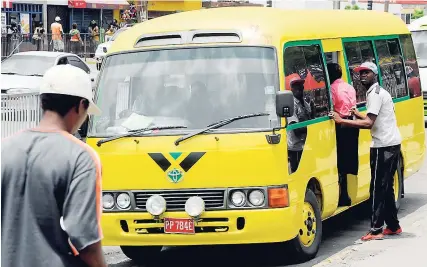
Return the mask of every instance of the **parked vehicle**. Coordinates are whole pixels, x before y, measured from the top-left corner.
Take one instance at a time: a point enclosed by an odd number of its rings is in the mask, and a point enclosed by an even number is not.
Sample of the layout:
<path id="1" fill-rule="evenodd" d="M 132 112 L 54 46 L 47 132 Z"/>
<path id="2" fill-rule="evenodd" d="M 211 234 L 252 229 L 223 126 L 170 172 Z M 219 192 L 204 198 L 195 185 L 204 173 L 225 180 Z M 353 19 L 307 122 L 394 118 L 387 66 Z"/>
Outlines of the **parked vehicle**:
<path id="1" fill-rule="evenodd" d="M 420 18 L 413 21 L 409 26 L 409 28 L 412 34 L 413 41 L 418 59 L 418 63 L 419 73 L 421 81 L 421 87 L 423 95 L 424 105 L 424 120 L 427 125 L 427 16 L 425 16 Z"/>
<path id="2" fill-rule="evenodd" d="M 96 50 L 95 55 L 97 70 L 100 70 L 104 58 L 110 47 L 119 34 L 125 31 L 131 27 L 134 26 L 129 24 L 120 29 L 109 39 L 106 42 L 99 44 Z"/>
<path id="3" fill-rule="evenodd" d="M 1 68 L 1 93 L 4 94 L 24 93 L 37 92 L 42 78 L 47 69 L 55 65 L 66 64 L 70 64 L 82 69 L 90 75 L 92 80 L 92 85 L 94 88 L 98 72 L 91 71 L 89 67 L 81 58 L 74 54 L 61 52 L 35 51 L 31 51 L 29 52 L 25 52 L 17 53 L 2 61 Z"/>

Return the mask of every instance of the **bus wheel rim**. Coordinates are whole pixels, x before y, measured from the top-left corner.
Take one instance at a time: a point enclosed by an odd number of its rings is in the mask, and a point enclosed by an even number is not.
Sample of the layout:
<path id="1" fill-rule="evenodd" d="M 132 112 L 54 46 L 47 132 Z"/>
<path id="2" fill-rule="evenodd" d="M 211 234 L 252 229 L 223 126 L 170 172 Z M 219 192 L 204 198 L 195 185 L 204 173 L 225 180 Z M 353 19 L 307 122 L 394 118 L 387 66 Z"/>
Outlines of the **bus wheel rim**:
<path id="1" fill-rule="evenodd" d="M 316 232 L 316 227 L 317 225 L 316 221 L 316 217 L 313 206 L 310 203 L 306 202 L 304 203 L 303 212 L 303 218 L 302 225 L 299 232 L 299 238 L 303 246 L 308 247 L 310 247 L 313 243 L 315 239 L 317 233 Z"/>

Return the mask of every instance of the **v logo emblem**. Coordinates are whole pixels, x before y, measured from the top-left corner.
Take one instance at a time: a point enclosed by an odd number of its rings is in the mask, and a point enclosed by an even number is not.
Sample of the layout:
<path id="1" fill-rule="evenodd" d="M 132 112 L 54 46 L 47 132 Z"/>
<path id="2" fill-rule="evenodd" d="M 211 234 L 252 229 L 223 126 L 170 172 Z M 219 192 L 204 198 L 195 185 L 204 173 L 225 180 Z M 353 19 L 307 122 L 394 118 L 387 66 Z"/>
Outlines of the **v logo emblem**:
<path id="1" fill-rule="evenodd" d="M 177 168 L 178 166 L 184 170 L 184 172 L 188 172 L 206 153 L 207 152 L 192 152 L 182 159 L 178 165 L 178 159 L 182 158 L 182 152 L 170 152 L 167 156 L 167 157 L 161 153 L 148 153 L 148 154 L 164 172 L 165 172 L 172 167 Z"/>

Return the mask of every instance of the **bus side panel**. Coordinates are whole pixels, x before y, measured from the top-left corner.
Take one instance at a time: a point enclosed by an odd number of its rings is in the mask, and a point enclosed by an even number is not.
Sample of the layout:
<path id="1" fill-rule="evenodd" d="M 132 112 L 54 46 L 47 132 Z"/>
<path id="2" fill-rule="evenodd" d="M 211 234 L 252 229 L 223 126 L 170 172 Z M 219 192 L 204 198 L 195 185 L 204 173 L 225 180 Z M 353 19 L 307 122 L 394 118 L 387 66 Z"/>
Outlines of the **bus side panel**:
<path id="1" fill-rule="evenodd" d="M 422 97 L 418 97 L 402 101 L 395 103 L 396 114 L 399 128 L 402 136 L 402 151 L 405 167 L 405 172 L 404 176 L 408 177 L 418 171 L 422 165 L 425 153 L 425 135 L 424 120 L 422 111 L 423 107 L 423 101 Z"/>
<path id="2" fill-rule="evenodd" d="M 336 154 L 336 147 L 335 126 L 333 120 L 327 120 L 321 122 L 312 124 L 307 126 L 307 136 L 302 155 L 297 171 L 290 175 L 290 179 L 299 185 L 299 195 L 304 195 L 308 183 L 311 178 L 315 178 L 319 181 L 322 193 L 322 218 L 327 218 L 335 212 L 338 204 L 338 174 L 336 165 L 337 161 Z"/>

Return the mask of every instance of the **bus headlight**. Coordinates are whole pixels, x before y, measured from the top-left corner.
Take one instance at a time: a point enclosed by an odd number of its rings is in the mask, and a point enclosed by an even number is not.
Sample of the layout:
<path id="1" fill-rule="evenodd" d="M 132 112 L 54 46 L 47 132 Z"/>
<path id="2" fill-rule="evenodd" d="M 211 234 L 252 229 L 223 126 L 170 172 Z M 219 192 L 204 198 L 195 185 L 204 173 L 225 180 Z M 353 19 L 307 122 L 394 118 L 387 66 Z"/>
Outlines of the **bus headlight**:
<path id="1" fill-rule="evenodd" d="M 110 193 L 104 193 L 102 197 L 103 208 L 105 209 L 109 209 L 113 208 L 114 204 L 115 204 L 114 202 L 114 198 L 112 194 Z"/>
<path id="2" fill-rule="evenodd" d="M 234 206 L 239 207 L 243 206 L 244 205 L 246 201 L 246 197 L 244 193 L 245 192 L 239 191 L 234 191 L 231 196 L 231 201 Z"/>
<path id="3" fill-rule="evenodd" d="M 118 194 L 116 202 L 118 207 L 122 209 L 126 209 L 129 208 L 130 204 L 130 198 L 129 194 L 125 193 Z"/>
<path id="4" fill-rule="evenodd" d="M 185 210 L 190 217 L 196 218 L 198 217 L 204 212 L 205 208 L 205 204 L 204 200 L 200 197 L 196 196 L 193 196 L 188 199 L 185 204 Z"/>
<path id="5" fill-rule="evenodd" d="M 166 208 L 166 200 L 160 195 L 151 195 L 153 196 L 149 197 L 146 203 L 146 208 L 149 213 L 154 216 L 158 216 L 165 212 Z"/>
<path id="6" fill-rule="evenodd" d="M 265 196 L 263 192 L 259 190 L 254 190 L 249 193 L 249 197 L 248 198 L 250 203 L 254 206 L 261 206 L 263 205 L 265 200 Z"/>

